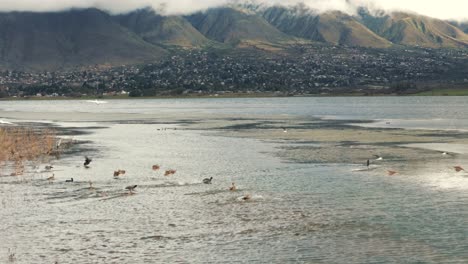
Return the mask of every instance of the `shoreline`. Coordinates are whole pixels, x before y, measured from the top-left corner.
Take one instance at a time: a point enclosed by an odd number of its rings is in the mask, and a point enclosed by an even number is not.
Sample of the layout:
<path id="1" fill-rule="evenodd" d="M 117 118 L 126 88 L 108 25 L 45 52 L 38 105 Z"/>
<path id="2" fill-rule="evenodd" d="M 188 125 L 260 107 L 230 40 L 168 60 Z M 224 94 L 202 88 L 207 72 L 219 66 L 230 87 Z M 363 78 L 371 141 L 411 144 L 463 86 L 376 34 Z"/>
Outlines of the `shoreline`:
<path id="1" fill-rule="evenodd" d="M 170 95 L 166 96 L 153 96 L 131 97 L 127 95 L 109 96 L 93 96 L 71 97 L 58 96 L 54 97 L 50 96 L 38 97 L 10 97 L 0 98 L 0 101 L 32 101 L 79 100 L 137 100 L 152 99 L 156 100 L 175 99 L 214 99 L 218 98 L 223 99 L 248 98 L 271 98 L 306 97 L 304 98 L 312 97 L 316 98 L 339 97 L 421 97 L 419 96 L 428 97 L 461 97 L 468 96 L 468 88 L 463 87 L 461 88 L 439 88 L 413 93 L 404 94 L 386 93 L 371 93 L 361 92 L 341 93 L 331 94 L 327 93 L 323 94 L 303 94 L 271 93 L 267 92 L 263 93 L 239 93 L 217 94 L 218 93 L 200 95 L 196 94 L 188 95 L 178 95 L 174 96 Z"/>

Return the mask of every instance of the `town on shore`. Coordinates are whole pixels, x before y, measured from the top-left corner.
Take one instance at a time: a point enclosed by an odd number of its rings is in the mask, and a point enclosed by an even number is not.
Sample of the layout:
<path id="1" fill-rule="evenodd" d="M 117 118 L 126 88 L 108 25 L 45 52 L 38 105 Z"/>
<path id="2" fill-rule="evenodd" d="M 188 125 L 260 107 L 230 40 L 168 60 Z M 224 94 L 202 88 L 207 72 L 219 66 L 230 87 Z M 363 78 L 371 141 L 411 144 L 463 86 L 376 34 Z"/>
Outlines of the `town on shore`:
<path id="1" fill-rule="evenodd" d="M 180 50 L 167 58 L 149 64 L 108 67 L 102 65 L 52 72 L 48 71 L 40 72 L 13 70 L 0 70 L 0 98 L 9 98 L 62 97 L 73 98 L 103 96 L 130 97 L 226 95 L 233 94 L 265 94 L 299 96 L 304 95 L 344 95 L 348 94 L 367 95 L 386 95 L 415 94 L 441 88 L 468 88 L 468 49 L 434 49 L 418 47 L 414 48 L 403 47 L 391 49 L 380 49 L 356 47 L 302 44 L 295 44 L 280 52 L 270 52 L 253 47 L 249 49 L 224 50 L 208 49 Z"/>

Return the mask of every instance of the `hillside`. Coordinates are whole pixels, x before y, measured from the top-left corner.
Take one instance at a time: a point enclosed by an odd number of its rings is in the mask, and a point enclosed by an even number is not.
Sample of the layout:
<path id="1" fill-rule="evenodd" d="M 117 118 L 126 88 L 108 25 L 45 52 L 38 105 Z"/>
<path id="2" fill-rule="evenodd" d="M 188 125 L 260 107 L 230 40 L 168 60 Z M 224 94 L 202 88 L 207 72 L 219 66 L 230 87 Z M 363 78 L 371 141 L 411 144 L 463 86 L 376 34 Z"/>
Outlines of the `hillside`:
<path id="1" fill-rule="evenodd" d="M 465 23 L 460 23 L 459 22 L 458 27 L 464 31 L 466 33 L 468 33 L 468 22 L 463 22 Z"/>
<path id="2" fill-rule="evenodd" d="M 468 47 L 468 35 L 460 29 L 446 21 L 441 20 L 419 15 L 400 12 L 378 15 L 374 16 L 365 11 L 361 11 L 362 22 L 371 30 L 394 43 L 399 44 L 413 46 L 418 46 L 434 48 L 464 48 Z"/>
<path id="3" fill-rule="evenodd" d="M 295 40 L 294 38 L 283 33 L 271 25 L 263 18 L 255 14 L 242 10 L 231 8 L 217 8 L 194 14 L 187 17 L 194 27 L 200 31 L 204 35 L 208 38 L 223 43 L 227 43 L 236 46 L 247 43 L 254 45 L 261 44 L 273 44 L 284 43 Z"/>
<path id="4" fill-rule="evenodd" d="M 291 46 L 321 42 L 327 44 L 355 47 L 390 48 L 399 45 L 414 47 L 419 46 L 433 48 L 468 48 L 468 34 L 462 31 L 468 31 L 468 24 L 444 21 L 414 14 L 403 13 L 379 14 L 375 15 L 361 8 L 359 15 L 353 16 L 337 11 L 328 12 L 320 14 L 300 5 L 293 7 L 238 6 L 232 5 L 228 7 L 215 8 L 185 16 L 163 16 L 149 9 L 136 10 L 127 14 L 112 15 L 97 9 L 80 9 L 58 12 L 35 13 L 31 12 L 16 12 L 0 13 L 0 69 L 30 70 L 41 71 L 86 67 L 98 65 L 107 66 L 117 66 L 125 64 L 138 64 L 158 61 L 167 54 L 176 55 L 182 49 L 207 49 L 227 51 L 247 48 L 254 51 L 283 52 Z"/>
<path id="5" fill-rule="evenodd" d="M 270 23 L 283 32 L 294 36 L 311 40 L 325 42 L 336 45 L 337 44 L 356 46 L 382 48 L 390 47 L 391 43 L 387 40 L 379 36 L 364 26 L 355 18 L 338 11 L 323 13 L 325 14 L 316 14 L 311 11 L 298 6 L 298 7 L 288 9 L 283 7 L 272 7 L 268 8 L 262 12 L 262 16 Z"/>
<path id="6" fill-rule="evenodd" d="M 212 43 L 190 24 L 185 18 L 178 16 L 163 16 L 156 14 L 153 10 L 147 9 L 143 9 L 123 15 L 119 15 L 115 17 L 120 24 L 135 33 L 148 43 L 159 45 L 169 45 L 192 48 L 203 47 Z"/>
<path id="7" fill-rule="evenodd" d="M 29 13 L 25 12 L 5 13 L 0 13 L 0 65 L 7 68 L 42 69 L 56 69 L 64 67 L 71 67 L 98 64 L 106 64 L 115 65 L 140 62 L 157 59 L 166 53 L 163 49 L 151 45 L 143 41 L 138 36 L 123 28 L 104 12 L 94 9 L 89 9 L 55 13 Z"/>

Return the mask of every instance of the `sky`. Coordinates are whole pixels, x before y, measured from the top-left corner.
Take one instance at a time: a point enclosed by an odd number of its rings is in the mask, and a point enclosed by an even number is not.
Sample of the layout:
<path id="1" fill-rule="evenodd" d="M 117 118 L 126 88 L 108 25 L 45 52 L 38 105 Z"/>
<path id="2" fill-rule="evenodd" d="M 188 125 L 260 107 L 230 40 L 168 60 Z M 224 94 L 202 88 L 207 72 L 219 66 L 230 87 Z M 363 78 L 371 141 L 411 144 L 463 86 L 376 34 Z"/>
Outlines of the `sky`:
<path id="1" fill-rule="evenodd" d="M 60 11 L 72 8 L 86 8 L 93 7 L 109 11 L 113 13 L 123 13 L 146 7 L 151 7 L 157 10 L 163 10 L 165 14 L 186 14 L 224 5 L 233 1 L 242 2 L 261 2 L 268 5 L 280 4 L 281 5 L 293 5 L 302 3 L 320 12 L 332 10 L 340 10 L 351 14 L 355 13 L 357 7 L 364 6 L 374 9 L 389 11 L 409 11 L 441 19 L 468 20 L 468 0 L 0 0 L 0 11 L 35 11 L 39 12 L 48 11 Z"/>

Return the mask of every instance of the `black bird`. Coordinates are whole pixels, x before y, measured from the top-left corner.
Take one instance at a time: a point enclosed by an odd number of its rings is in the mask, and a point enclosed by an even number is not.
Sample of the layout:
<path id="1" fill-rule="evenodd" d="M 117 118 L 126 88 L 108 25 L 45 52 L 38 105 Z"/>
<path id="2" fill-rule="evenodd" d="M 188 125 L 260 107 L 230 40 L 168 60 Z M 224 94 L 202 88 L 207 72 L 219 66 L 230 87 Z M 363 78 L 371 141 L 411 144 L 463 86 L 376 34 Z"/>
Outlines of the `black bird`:
<path id="1" fill-rule="evenodd" d="M 130 194 L 133 194 L 134 189 L 138 186 L 136 185 L 130 185 L 132 186 L 127 186 L 125 189 L 129 191 Z"/>
<path id="2" fill-rule="evenodd" d="M 86 168 L 89 168 L 89 165 L 92 161 L 92 159 L 87 156 L 85 156 L 85 160 L 84 165 Z"/>
<path id="3" fill-rule="evenodd" d="M 211 184 L 211 182 L 213 178 L 214 177 L 209 177 L 211 178 L 207 178 L 203 179 L 203 183 L 206 184 Z"/>
<path id="4" fill-rule="evenodd" d="M 366 164 L 367 166 L 368 169 L 370 165 L 370 160 L 368 159 Z"/>
<path id="5" fill-rule="evenodd" d="M 74 179 L 72 177 L 70 180 L 66 180 L 65 182 L 74 182 Z"/>

